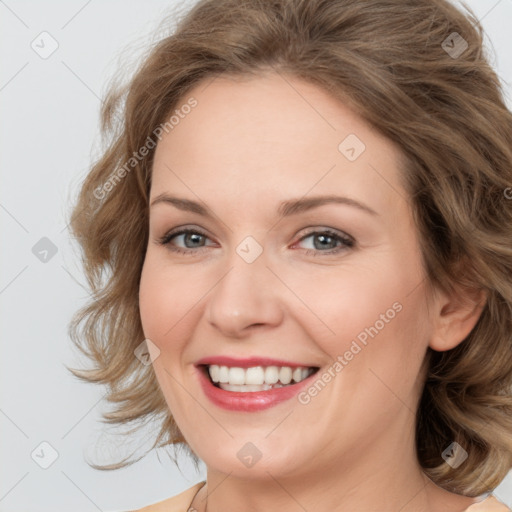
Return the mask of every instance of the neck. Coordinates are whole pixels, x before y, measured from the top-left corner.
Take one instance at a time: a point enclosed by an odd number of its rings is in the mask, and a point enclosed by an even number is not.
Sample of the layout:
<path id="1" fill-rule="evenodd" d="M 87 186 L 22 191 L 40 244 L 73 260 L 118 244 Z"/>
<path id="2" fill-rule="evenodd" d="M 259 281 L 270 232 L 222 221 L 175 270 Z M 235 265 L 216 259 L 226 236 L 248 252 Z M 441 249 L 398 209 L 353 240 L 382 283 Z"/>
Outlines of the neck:
<path id="1" fill-rule="evenodd" d="M 256 474 L 256 466 L 249 470 L 254 473 L 240 476 L 230 473 L 226 474 L 209 468 L 207 474 L 207 487 L 194 507 L 199 512 L 204 511 L 207 502 L 207 512 L 223 512 L 230 509 L 245 512 L 260 510 L 278 510 L 282 512 L 290 512 L 300 510 L 329 510 L 333 512 L 352 510 L 378 510 L 382 512 L 430 512 L 434 510 L 462 510 L 474 502 L 470 497 L 458 501 L 460 508 L 446 508 L 448 502 L 455 504 L 452 498 L 457 496 L 439 488 L 425 476 L 416 458 L 414 434 L 404 439 L 402 430 L 398 432 L 389 432 L 385 435 L 375 436 L 375 440 L 355 446 L 337 459 L 333 459 L 328 447 L 305 468 L 286 475 L 274 475 L 271 470 L 260 469 Z M 411 433 L 415 429 L 406 429 Z M 442 508 L 436 508 L 442 503 Z"/>

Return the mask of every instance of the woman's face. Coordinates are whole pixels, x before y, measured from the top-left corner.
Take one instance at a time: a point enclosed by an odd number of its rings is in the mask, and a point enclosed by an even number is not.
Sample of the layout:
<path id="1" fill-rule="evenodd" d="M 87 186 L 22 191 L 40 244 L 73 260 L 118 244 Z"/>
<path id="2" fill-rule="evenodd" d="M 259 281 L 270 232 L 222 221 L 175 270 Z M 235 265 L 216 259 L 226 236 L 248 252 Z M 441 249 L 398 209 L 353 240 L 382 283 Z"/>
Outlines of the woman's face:
<path id="1" fill-rule="evenodd" d="M 170 410 L 191 448 L 212 470 L 250 478 L 288 477 L 315 470 L 319 474 L 336 464 L 373 463 L 380 457 L 400 461 L 414 453 L 414 414 L 423 382 L 421 367 L 431 334 L 424 275 L 416 232 L 407 195 L 399 180 L 398 149 L 341 103 L 317 87 L 295 78 L 273 74 L 245 80 L 222 77 L 200 84 L 178 104 L 179 122 L 157 143 L 150 196 L 150 212 L 149 241 L 140 284 L 140 310 L 145 337 L 150 340 L 154 370 Z M 229 379 L 221 388 L 209 381 L 206 364 L 217 381 Z M 278 378 L 289 385 L 263 390 Z M 197 103 L 194 108 L 179 109 L 193 96 Z M 172 231 L 165 246 L 159 241 Z M 256 387 L 239 388 L 244 381 Z M 177 234 L 185 228 L 193 234 Z"/>

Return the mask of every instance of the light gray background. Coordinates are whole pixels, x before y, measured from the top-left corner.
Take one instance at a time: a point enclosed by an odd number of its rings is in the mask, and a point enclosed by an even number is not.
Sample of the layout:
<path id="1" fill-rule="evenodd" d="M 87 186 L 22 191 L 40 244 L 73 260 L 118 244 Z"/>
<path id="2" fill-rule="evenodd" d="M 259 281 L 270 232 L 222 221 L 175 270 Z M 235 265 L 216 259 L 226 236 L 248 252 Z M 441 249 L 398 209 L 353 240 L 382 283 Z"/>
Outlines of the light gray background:
<path id="1" fill-rule="evenodd" d="M 62 365 L 79 366 L 80 361 L 67 336 L 67 325 L 73 313 L 88 297 L 77 251 L 70 241 L 66 224 L 72 199 L 92 160 L 99 152 L 99 102 L 121 56 L 125 62 L 137 63 L 150 41 L 158 39 L 160 23 L 178 4 L 175 0 L 98 0 L 48 1 L 0 0 L 0 103 L 1 107 L 0 164 L 2 185 L 0 191 L 0 218 L 3 234 L 1 255 L 0 304 L 2 343 L 0 398 L 1 457 L 0 474 L 0 512 L 120 511 L 138 507 L 178 493 L 204 478 L 204 466 L 198 475 L 184 458 L 182 474 L 166 456 L 153 453 L 128 469 L 111 472 L 94 471 L 85 462 L 84 457 L 97 457 L 97 461 L 107 461 L 108 457 L 127 453 L 127 443 L 105 435 L 105 428 L 99 420 L 103 404 L 103 388 L 82 383 L 71 376 Z M 508 104 L 512 109 L 512 0 L 470 0 L 469 4 L 483 21 L 492 62 L 506 87 Z M 31 48 L 32 40 L 42 46 L 39 35 L 46 30 L 58 44 L 57 50 L 45 60 Z M 43 237 L 50 238 L 58 252 L 44 264 L 34 254 L 31 249 Z M 41 462 L 52 452 L 46 447 L 37 448 L 45 440 L 58 452 L 58 457 L 48 469 L 43 469 L 30 457 L 35 448 Z M 501 500 L 512 506 L 512 474 L 494 491 Z M 152 433 L 148 430 L 131 441 L 130 446 L 148 446 Z M 185 9 L 194 2 L 180 2 L 179 9 Z M 50 48 L 50 39 L 45 39 L 45 49 Z"/>

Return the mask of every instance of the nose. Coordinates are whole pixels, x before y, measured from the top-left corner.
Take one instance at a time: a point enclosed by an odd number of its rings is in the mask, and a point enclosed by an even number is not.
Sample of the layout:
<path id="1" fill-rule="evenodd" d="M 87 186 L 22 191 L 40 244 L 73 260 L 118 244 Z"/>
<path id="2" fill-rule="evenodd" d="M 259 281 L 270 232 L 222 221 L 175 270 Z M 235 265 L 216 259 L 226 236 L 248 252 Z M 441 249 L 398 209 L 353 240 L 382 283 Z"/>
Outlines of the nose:
<path id="1" fill-rule="evenodd" d="M 254 262 L 248 263 L 235 254 L 230 261 L 230 269 L 213 289 L 205 311 L 209 324 L 219 331 L 224 337 L 235 338 L 243 338 L 247 336 L 255 329 L 275 328 L 283 321 L 283 304 L 279 296 L 280 284 L 274 274 L 267 266 L 267 262 L 264 251 Z"/>

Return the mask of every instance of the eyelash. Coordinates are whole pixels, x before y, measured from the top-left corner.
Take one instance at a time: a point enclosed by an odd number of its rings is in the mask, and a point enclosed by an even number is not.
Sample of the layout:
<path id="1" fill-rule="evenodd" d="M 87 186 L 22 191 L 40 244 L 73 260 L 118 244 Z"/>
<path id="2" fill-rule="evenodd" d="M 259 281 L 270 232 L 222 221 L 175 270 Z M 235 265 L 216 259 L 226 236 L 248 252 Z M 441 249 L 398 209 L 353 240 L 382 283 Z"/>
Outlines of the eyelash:
<path id="1" fill-rule="evenodd" d="M 354 247 L 355 242 L 351 237 L 345 236 L 328 229 L 317 231 L 313 231 L 303 236 L 297 243 L 302 241 L 314 235 L 327 235 L 337 241 L 341 242 L 342 246 L 335 249 L 324 251 L 313 249 L 304 249 L 306 255 L 318 256 L 319 254 L 324 255 L 332 255 L 337 254 L 344 250 Z M 165 246 L 170 250 L 178 254 L 190 255 L 192 252 L 195 255 L 208 247 L 205 246 L 195 249 L 185 249 L 173 246 L 170 243 L 172 239 L 180 235 L 195 234 L 208 238 L 206 234 L 196 229 L 183 229 L 175 232 L 170 232 L 158 239 L 158 243 Z"/>

